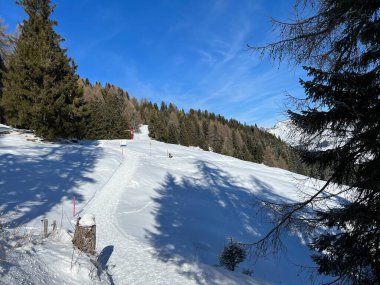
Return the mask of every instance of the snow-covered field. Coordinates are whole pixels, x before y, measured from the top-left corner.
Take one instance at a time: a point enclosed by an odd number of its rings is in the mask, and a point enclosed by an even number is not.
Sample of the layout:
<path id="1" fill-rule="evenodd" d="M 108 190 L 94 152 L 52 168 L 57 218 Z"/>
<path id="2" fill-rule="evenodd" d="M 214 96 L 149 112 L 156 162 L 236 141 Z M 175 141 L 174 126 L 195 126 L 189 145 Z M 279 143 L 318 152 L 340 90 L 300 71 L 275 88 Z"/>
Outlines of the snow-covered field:
<path id="1" fill-rule="evenodd" d="M 254 195 L 270 199 L 285 200 L 298 200 L 298 188 L 313 187 L 314 181 L 281 169 L 272 168 L 197 149 L 162 143 L 150 140 L 147 134 L 147 126 L 143 126 L 133 141 L 127 141 L 127 147 L 120 148 L 120 140 L 104 141 L 84 141 L 79 144 L 63 144 L 45 143 L 35 139 L 31 134 L 14 131 L 0 135 L 0 210 L 2 218 L 12 219 L 13 223 L 11 227 L 26 230 L 28 234 L 34 237 L 32 242 L 24 242 L 23 246 L 11 250 L 1 273 L 0 284 L 214 284 L 310 284 L 308 267 L 313 265 L 309 257 L 310 253 L 297 232 L 285 238 L 287 251 L 279 256 L 270 256 L 253 264 L 250 259 L 239 265 L 238 272 L 232 272 L 218 267 L 218 257 L 229 237 L 245 242 L 253 241 L 268 231 L 270 227 L 257 214 Z M 91 258 L 72 250 L 71 239 L 74 225 L 73 210 L 73 196 L 76 201 L 76 216 L 95 214 L 97 229 L 97 268 L 90 262 Z M 46 240 L 41 238 L 43 217 L 57 221 L 59 230 Z M 240 273 L 244 268 L 253 270 L 252 277 Z M 169 151 L 174 158 L 166 157 Z"/>

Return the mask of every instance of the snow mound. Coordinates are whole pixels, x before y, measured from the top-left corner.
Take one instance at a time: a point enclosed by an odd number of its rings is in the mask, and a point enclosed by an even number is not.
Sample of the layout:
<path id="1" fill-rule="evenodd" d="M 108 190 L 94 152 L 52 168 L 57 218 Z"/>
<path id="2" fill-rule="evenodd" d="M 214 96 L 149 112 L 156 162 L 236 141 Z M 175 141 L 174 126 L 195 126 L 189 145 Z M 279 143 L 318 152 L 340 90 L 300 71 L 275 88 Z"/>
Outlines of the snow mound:
<path id="1" fill-rule="evenodd" d="M 12 129 L 8 126 L 1 124 L 0 125 L 0 134 L 3 133 L 9 133 L 11 130 Z"/>
<path id="2" fill-rule="evenodd" d="M 95 216 L 92 214 L 86 214 L 84 215 L 80 218 L 79 223 L 80 226 L 89 227 L 94 226 L 96 224 L 95 221 Z"/>

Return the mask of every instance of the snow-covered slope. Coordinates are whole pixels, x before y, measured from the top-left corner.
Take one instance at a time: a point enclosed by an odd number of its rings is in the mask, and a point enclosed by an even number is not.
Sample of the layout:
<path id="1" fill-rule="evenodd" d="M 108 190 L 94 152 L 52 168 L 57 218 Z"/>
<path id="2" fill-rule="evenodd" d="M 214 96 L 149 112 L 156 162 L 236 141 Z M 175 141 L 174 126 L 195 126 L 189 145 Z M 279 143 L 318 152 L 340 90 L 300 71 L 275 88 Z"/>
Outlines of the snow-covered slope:
<path id="1" fill-rule="evenodd" d="M 269 128 L 265 130 L 274 135 L 284 141 L 293 146 L 297 146 L 299 144 L 300 138 L 300 132 L 296 130 L 296 129 L 291 123 L 291 121 L 287 120 L 285 121 L 280 121 L 275 124 L 273 128 Z"/>
<path id="2" fill-rule="evenodd" d="M 301 266 L 310 266 L 309 250 L 303 243 L 299 233 L 290 233 L 286 240 L 288 251 L 279 257 L 270 256 L 253 264 L 249 259 L 240 265 L 238 270 L 253 269 L 253 277 L 225 270 L 214 265 L 218 264 L 218 257 L 229 236 L 241 241 L 251 241 L 266 233 L 270 226 L 257 217 L 254 195 L 270 199 L 289 200 L 298 200 L 297 188 L 302 187 L 317 187 L 318 181 L 313 181 L 281 169 L 272 168 L 201 150 L 149 140 L 147 126 L 143 126 L 140 133 L 123 148 L 120 140 L 82 142 L 78 144 L 63 144 L 43 143 L 26 134 L 14 132 L 0 136 L 0 213 L 13 220 L 14 225 L 23 225 L 31 235 L 36 236 L 42 231 L 41 218 L 48 218 L 50 223 L 55 219 L 60 230 L 50 238 L 43 240 L 39 238 L 37 244 L 27 243 L 18 250 L 13 250 L 1 279 L 0 284 L 124 284 L 308 284 L 308 272 Z M 95 214 L 97 229 L 97 267 L 92 266 L 88 258 L 73 251 L 70 240 L 74 225 L 73 210 L 73 196 L 76 201 L 76 217 L 86 214 Z M 174 158 L 167 158 L 169 152 Z"/>
<path id="3" fill-rule="evenodd" d="M 290 145 L 295 147 L 304 145 L 304 139 L 301 130 L 294 126 L 290 120 L 280 121 L 280 122 L 276 123 L 274 127 L 266 129 L 267 131 L 276 136 Z M 325 150 L 339 145 L 339 142 L 344 142 L 346 139 L 334 139 L 328 131 L 326 131 L 320 136 L 313 138 L 314 137 L 309 138 L 315 143 L 308 143 L 312 148 L 321 150 Z"/>

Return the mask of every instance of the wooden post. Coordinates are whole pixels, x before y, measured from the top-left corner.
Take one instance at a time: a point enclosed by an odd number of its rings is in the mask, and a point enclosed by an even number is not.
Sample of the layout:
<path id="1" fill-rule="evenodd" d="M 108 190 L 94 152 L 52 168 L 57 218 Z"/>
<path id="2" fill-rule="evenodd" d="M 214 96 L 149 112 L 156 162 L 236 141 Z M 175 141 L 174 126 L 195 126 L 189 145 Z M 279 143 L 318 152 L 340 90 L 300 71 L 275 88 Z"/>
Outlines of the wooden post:
<path id="1" fill-rule="evenodd" d="M 54 233 L 56 229 L 56 222 L 54 219 L 52 226 L 52 233 Z"/>
<path id="2" fill-rule="evenodd" d="M 44 218 L 46 219 L 43 219 L 44 234 L 44 238 L 47 238 L 48 236 L 48 219 Z"/>
<path id="3" fill-rule="evenodd" d="M 87 214 L 82 217 L 78 218 L 73 239 L 72 241 L 75 246 L 80 250 L 87 253 L 94 254 L 96 246 L 96 231 L 95 218 L 91 215 Z"/>

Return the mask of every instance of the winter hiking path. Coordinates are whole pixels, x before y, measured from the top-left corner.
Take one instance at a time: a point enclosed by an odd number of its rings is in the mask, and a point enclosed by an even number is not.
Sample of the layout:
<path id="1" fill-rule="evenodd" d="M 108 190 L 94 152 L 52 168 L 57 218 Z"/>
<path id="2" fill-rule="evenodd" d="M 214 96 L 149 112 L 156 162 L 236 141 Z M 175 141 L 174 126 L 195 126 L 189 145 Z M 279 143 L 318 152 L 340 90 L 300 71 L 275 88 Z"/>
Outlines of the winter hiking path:
<path id="1" fill-rule="evenodd" d="M 187 278 L 184 273 L 178 272 L 178 265 L 163 262 L 154 257 L 154 254 L 150 246 L 123 232 L 118 223 L 118 219 L 116 211 L 122 193 L 126 191 L 137 168 L 142 155 L 135 152 L 129 151 L 124 157 L 123 161 L 106 184 L 99 190 L 88 205 L 83 209 L 83 213 L 91 213 L 95 215 L 97 227 L 97 250 L 100 254 L 102 250 L 107 248 L 111 253 L 107 264 L 108 270 L 112 277 L 114 284 L 200 284 Z M 184 264 L 184 271 L 193 266 Z"/>
<path id="2" fill-rule="evenodd" d="M 136 196 L 136 188 L 140 188 L 142 181 L 151 178 L 149 173 L 144 171 L 145 163 L 151 159 L 147 154 L 150 144 L 150 139 L 147 134 L 147 128 L 137 135 L 133 141 L 129 141 L 127 149 L 123 155 L 123 159 L 105 185 L 100 189 L 83 209 L 83 213 L 90 213 L 95 215 L 97 228 L 97 253 L 107 252 L 106 264 L 102 262 L 102 267 L 110 276 L 109 280 L 102 280 L 108 278 L 103 275 L 101 282 L 116 284 L 127 284 L 140 285 L 179 284 L 183 285 L 192 284 L 222 284 L 227 285 L 248 284 L 265 284 L 252 279 L 245 277 L 238 278 L 234 274 L 203 264 L 195 263 L 174 257 L 165 261 L 157 257 L 157 250 L 154 246 L 127 233 L 123 225 L 126 219 L 140 219 L 136 215 L 143 215 L 143 211 L 151 211 L 154 203 L 150 200 L 139 205 L 130 205 L 126 207 L 121 201 L 126 199 L 131 200 L 128 194 Z M 156 158 L 162 159 L 162 156 Z"/>

